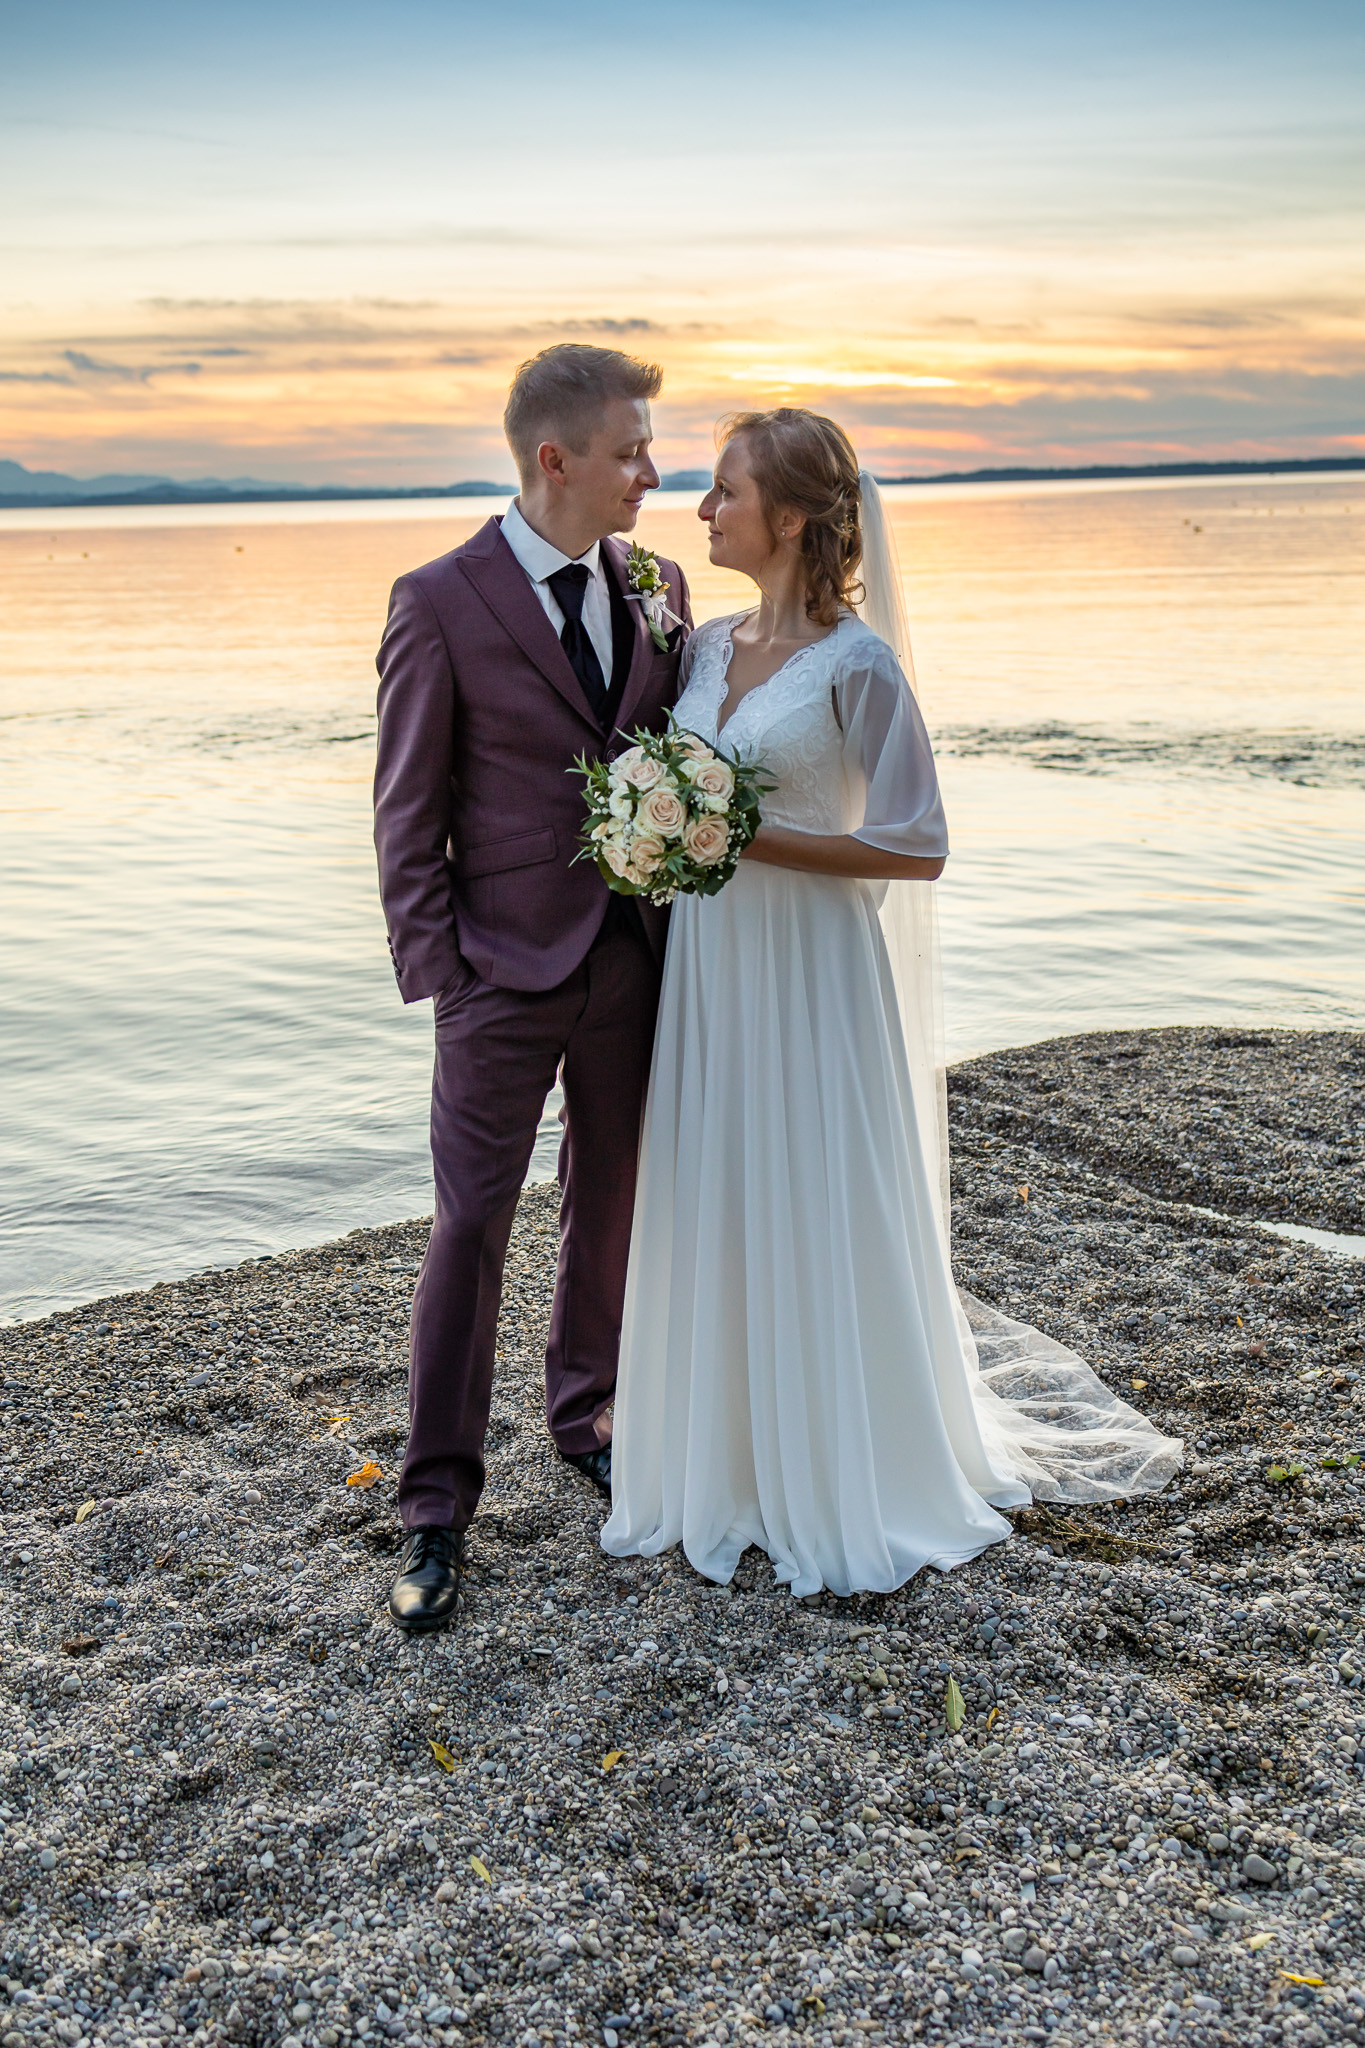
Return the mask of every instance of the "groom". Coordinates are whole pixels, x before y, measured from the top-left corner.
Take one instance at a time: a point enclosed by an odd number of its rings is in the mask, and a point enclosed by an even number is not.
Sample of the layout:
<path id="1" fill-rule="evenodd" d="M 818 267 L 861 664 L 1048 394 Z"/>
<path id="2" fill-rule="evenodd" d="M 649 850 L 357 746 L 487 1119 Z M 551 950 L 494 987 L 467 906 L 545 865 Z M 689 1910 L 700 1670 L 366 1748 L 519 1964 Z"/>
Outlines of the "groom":
<path id="1" fill-rule="evenodd" d="M 391 955 L 404 1001 L 434 996 L 436 1050 L 431 1117 L 436 1213 L 411 1312 L 410 1436 L 397 1492 L 405 1537 L 389 1613 L 407 1631 L 441 1627 L 457 1610 L 463 1536 L 480 1500 L 502 1276 L 509 1235 L 546 1097 L 558 1074 L 563 1088 L 561 1246 L 546 1361 L 547 1424 L 561 1455 L 610 1495 L 610 1428 L 641 1121 L 652 1043 L 667 913 L 609 893 L 591 861 L 571 865 L 585 806 L 573 759 L 614 756 L 637 725 L 660 729 L 677 694 L 679 657 L 690 623 L 686 586 L 676 564 L 660 563 L 678 623 L 660 649 L 630 588 L 623 543 L 658 475 L 650 459 L 650 404 L 662 382 L 660 369 L 615 351 L 564 343 L 522 365 L 511 387 L 503 423 L 521 478 L 518 499 L 459 548 L 397 581 L 381 648 L 375 838 Z"/>

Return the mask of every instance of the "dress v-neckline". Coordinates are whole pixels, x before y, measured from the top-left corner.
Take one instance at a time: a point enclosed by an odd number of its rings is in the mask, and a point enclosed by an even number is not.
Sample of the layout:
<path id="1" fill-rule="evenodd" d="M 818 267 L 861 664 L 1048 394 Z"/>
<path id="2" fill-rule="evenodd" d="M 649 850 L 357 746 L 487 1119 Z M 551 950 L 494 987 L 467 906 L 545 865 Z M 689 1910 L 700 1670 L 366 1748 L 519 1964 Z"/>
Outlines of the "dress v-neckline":
<path id="1" fill-rule="evenodd" d="M 714 743 L 719 744 L 722 733 L 728 729 L 746 702 L 769 688 L 789 667 L 836 636 L 844 622 L 841 616 L 836 625 L 818 639 L 804 644 L 761 681 L 745 690 L 723 722 L 719 722 L 719 712 L 723 710 L 729 694 L 728 671 L 733 654 L 733 621 L 727 622 L 722 648 L 720 669 L 722 685 L 722 694 L 717 708 L 718 718 Z"/>

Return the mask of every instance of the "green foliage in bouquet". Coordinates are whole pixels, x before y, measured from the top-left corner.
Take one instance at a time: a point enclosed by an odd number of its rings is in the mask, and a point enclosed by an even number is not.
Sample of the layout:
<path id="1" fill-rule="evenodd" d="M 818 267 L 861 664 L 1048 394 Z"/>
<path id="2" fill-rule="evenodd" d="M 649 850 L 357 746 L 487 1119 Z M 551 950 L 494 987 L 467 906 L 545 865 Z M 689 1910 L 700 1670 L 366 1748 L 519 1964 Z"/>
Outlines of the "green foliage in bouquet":
<path id="1" fill-rule="evenodd" d="M 760 822 L 760 796 L 773 785 L 755 764 L 729 757 L 670 718 L 667 732 L 661 735 L 637 729 L 631 746 L 613 761 L 589 762 L 581 755 L 574 768 L 585 777 L 587 811 L 576 859 L 592 858 L 611 890 L 666 905 L 678 894 L 714 895 L 731 879 L 741 853 L 754 837 Z"/>

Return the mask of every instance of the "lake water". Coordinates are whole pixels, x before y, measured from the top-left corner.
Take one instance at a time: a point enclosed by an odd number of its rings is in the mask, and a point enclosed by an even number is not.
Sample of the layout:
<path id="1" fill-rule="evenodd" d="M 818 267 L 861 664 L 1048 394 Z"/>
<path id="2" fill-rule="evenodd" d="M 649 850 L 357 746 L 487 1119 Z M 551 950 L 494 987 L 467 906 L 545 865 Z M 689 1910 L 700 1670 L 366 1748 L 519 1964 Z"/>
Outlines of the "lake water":
<path id="1" fill-rule="evenodd" d="M 0 748 L 4 759 L 0 920 L 0 1315 L 14 1317 L 428 1209 L 429 1004 L 403 1010 L 391 977 L 376 894 L 369 817 L 376 645 L 393 576 L 461 541 L 496 505 L 458 502 L 0 512 Z M 890 493 L 907 580 L 922 692 L 937 740 L 955 850 L 940 895 L 951 1055 L 1085 1029 L 1208 1020 L 1359 1026 L 1365 1016 L 1365 478 L 1091 486 L 938 487 Z M 699 618 L 746 601 L 733 580 L 708 569 L 693 499 L 661 497 L 648 509 L 642 537 L 687 566 Z M 553 1170 L 551 1121 L 534 1172 Z"/>

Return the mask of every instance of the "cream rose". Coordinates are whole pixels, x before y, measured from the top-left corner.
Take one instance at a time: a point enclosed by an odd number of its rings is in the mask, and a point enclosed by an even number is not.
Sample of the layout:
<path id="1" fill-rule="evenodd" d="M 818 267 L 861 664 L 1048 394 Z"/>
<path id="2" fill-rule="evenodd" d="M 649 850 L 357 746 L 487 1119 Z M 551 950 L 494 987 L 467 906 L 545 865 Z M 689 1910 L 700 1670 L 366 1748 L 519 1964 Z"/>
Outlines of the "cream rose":
<path id="1" fill-rule="evenodd" d="M 709 797 L 720 797 L 728 802 L 734 790 L 734 773 L 728 764 L 717 759 L 699 764 L 692 778 L 694 788 Z"/>
<path id="2" fill-rule="evenodd" d="M 691 823 L 683 833 L 683 846 L 689 857 L 701 866 L 715 865 L 725 858 L 729 847 L 730 833 L 728 823 L 717 815 L 708 815 Z"/>
<path id="3" fill-rule="evenodd" d="M 665 857 L 666 849 L 663 840 L 650 834 L 641 833 L 635 837 L 631 850 L 633 865 L 644 877 L 653 874 Z"/>
<path id="4" fill-rule="evenodd" d="M 638 824 L 643 832 L 665 839 L 675 838 L 680 834 L 686 821 L 686 812 L 680 799 L 668 788 L 659 786 L 645 795 L 639 806 L 637 814 Z"/>
<path id="5" fill-rule="evenodd" d="M 626 772 L 626 779 L 637 791 L 646 792 L 655 787 L 664 779 L 665 770 L 661 762 L 637 748 L 638 760 L 632 761 Z"/>
<path id="6" fill-rule="evenodd" d="M 607 842 L 602 849 L 603 856 L 614 874 L 619 877 L 626 879 L 630 863 L 628 854 L 620 844 L 615 842 Z"/>
<path id="7" fill-rule="evenodd" d="M 675 743 L 679 750 L 698 761 L 709 761 L 715 758 L 712 748 L 697 735 L 689 732 L 681 732 L 675 736 Z"/>

